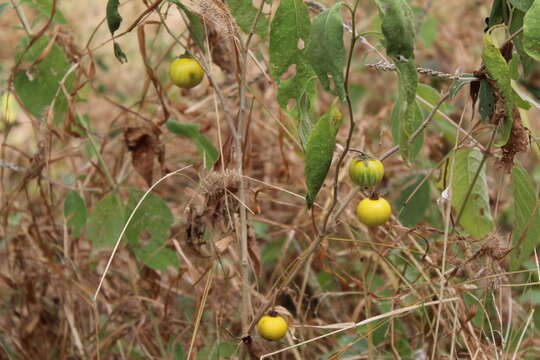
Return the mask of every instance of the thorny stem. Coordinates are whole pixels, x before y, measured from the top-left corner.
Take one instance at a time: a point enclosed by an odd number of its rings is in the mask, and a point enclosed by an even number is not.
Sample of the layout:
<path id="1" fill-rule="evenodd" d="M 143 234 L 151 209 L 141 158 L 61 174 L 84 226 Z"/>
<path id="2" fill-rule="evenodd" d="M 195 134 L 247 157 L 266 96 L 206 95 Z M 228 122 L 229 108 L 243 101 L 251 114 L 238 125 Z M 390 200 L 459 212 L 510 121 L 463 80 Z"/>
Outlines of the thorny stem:
<path id="1" fill-rule="evenodd" d="M 310 245 L 299 257 L 297 262 L 285 277 L 280 285 L 276 287 L 269 300 L 262 306 L 259 309 L 255 316 L 255 320 L 259 319 L 271 306 L 276 296 L 291 282 L 294 277 L 310 258 L 311 256 L 318 247 L 326 235 L 329 219 L 337 202 L 338 188 L 339 169 L 349 149 L 355 125 L 354 116 L 349 90 L 349 77 L 354 47 L 358 38 L 352 35 L 349 51 L 346 72 L 345 83 L 344 85 L 350 120 L 350 127 L 345 148 L 341 154 L 336 165 L 336 173 L 334 179 L 334 191 L 332 203 L 330 207 L 325 214 L 321 231 Z M 353 35 L 355 32 L 355 15 L 359 0 L 356 0 L 352 10 L 347 4 L 343 5 L 352 13 L 352 25 Z M 255 325 L 254 320 L 249 327 L 247 333 L 251 331 Z"/>
<path id="2" fill-rule="evenodd" d="M 257 22 L 263 9 L 265 2 L 262 1 L 255 18 L 252 23 L 250 31 L 242 49 L 241 74 L 239 91 L 240 105 L 238 117 L 238 122 L 237 135 L 235 139 L 236 166 L 239 176 L 239 197 L 242 204 L 246 204 L 245 188 L 245 184 L 243 176 L 243 157 L 244 126 L 247 107 L 246 104 L 246 93 L 247 65 L 249 50 L 249 45 L 253 36 Z M 249 333 L 249 319 L 252 306 L 251 305 L 249 276 L 250 272 L 249 265 L 248 242 L 247 235 L 247 216 L 245 206 L 241 205 L 239 209 L 240 215 L 240 242 L 241 258 L 242 306 L 241 316 L 242 334 L 242 338 L 246 337 Z"/>

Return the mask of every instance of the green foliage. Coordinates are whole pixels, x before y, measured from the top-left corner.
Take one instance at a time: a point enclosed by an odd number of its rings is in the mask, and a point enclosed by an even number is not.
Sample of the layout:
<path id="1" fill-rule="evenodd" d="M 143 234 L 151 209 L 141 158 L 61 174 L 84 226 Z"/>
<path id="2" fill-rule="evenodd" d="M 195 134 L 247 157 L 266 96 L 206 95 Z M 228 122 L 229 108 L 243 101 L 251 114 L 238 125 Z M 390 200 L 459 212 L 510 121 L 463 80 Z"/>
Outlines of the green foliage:
<path id="1" fill-rule="evenodd" d="M 476 239 L 480 239 L 492 230 L 493 224 L 493 220 L 491 215 L 485 170 L 483 166 L 475 180 L 475 176 L 479 168 L 483 155 L 476 147 L 471 149 L 461 149 L 456 152 L 455 157 L 455 166 L 453 170 L 452 193 L 452 205 L 458 213 L 464 207 L 459 223 L 467 233 Z M 470 195 L 467 197 L 470 188 L 471 190 Z"/>
<path id="2" fill-rule="evenodd" d="M 523 33 L 523 41 L 524 49 L 528 55 L 535 59 L 536 61 L 540 61 L 540 0 L 535 0 L 531 6 L 526 13 L 524 18 Z"/>
<path id="3" fill-rule="evenodd" d="M 175 134 L 183 136 L 193 141 L 197 147 L 198 151 L 203 155 L 204 166 L 208 169 L 211 169 L 219 158 L 219 152 L 208 139 L 200 133 L 198 124 L 190 123 L 181 123 L 175 120 L 170 119 L 166 122 L 166 126 L 169 131 Z"/>
<path id="4" fill-rule="evenodd" d="M 252 29 L 259 10 L 252 5 L 252 1 L 248 0 L 226 0 L 227 3 L 238 25 L 245 33 L 249 33 Z M 261 13 L 258 18 L 253 32 L 262 38 L 266 38 L 268 32 L 269 24 L 268 20 L 265 14 Z"/>
<path id="5" fill-rule="evenodd" d="M 516 8 L 524 12 L 525 12 L 530 8 L 534 1 L 535 0 L 509 0 L 512 5 Z"/>
<path id="6" fill-rule="evenodd" d="M 485 120 L 490 119 L 493 114 L 495 107 L 495 96 L 487 80 L 480 80 L 479 101 L 479 113 L 481 117 Z"/>
<path id="7" fill-rule="evenodd" d="M 97 249 L 109 247 L 113 247 L 117 240 L 123 228 L 125 219 L 125 210 L 121 200 L 117 194 L 112 191 L 96 203 L 91 212 L 88 222 L 86 234 L 86 238 L 92 241 L 93 247 Z"/>
<path id="8" fill-rule="evenodd" d="M 343 101 L 345 100 L 344 79 L 343 70 L 345 62 L 345 51 L 343 41 L 343 19 L 340 13 L 340 9 L 342 5 L 339 1 L 331 8 L 321 13 L 313 20 L 309 44 L 307 48 L 307 56 L 309 61 L 326 91 L 338 96 Z M 329 74 L 331 74 L 335 89 L 331 89 Z"/>
<path id="9" fill-rule="evenodd" d="M 168 0 L 168 2 L 173 3 L 177 5 L 179 10 L 180 11 L 184 12 L 189 21 L 189 25 L 188 27 L 192 37 L 196 44 L 199 49 L 204 52 L 206 50 L 205 43 L 205 34 L 204 25 L 199 16 L 190 11 L 187 7 L 182 4 L 177 0 Z"/>
<path id="10" fill-rule="evenodd" d="M 408 60 L 414 59 L 414 44 L 415 40 L 414 25 L 414 19 L 412 11 L 406 0 L 375 0 L 378 6 L 382 16 L 382 32 L 386 41 L 385 47 L 388 55 L 395 61 L 404 58 Z"/>
<path id="11" fill-rule="evenodd" d="M 87 217 L 87 209 L 84 201 L 76 191 L 69 191 L 64 200 L 64 216 L 67 221 L 67 226 L 71 229 L 73 237 L 77 238 L 79 236 L 82 229 L 86 223 Z"/>
<path id="12" fill-rule="evenodd" d="M 322 116 L 316 124 L 309 137 L 306 148 L 305 167 L 305 175 L 307 187 L 307 192 L 306 199 L 308 208 L 311 208 L 316 197 L 325 180 L 331 165 L 336 139 L 336 135 L 342 123 L 343 116 L 339 110 L 334 104 L 327 113 Z"/>
<path id="13" fill-rule="evenodd" d="M 511 253 L 511 271 L 518 270 L 534 251 L 539 244 L 540 234 L 540 213 L 538 196 L 532 180 L 530 176 L 518 163 L 512 170 L 512 180 L 515 218 L 514 229 L 512 236 L 512 244 L 514 247 Z"/>
<path id="14" fill-rule="evenodd" d="M 440 95 L 438 91 L 429 85 L 419 83 L 417 89 L 417 96 L 421 99 L 417 99 L 417 102 L 422 112 L 420 116 L 425 119 L 440 100 Z M 445 119 L 441 113 L 449 114 L 453 108 L 448 103 L 444 103 L 439 107 L 439 111 L 434 115 L 433 119 L 437 128 L 441 131 L 445 139 L 451 144 L 455 143 L 455 128 Z M 423 144 L 420 141 L 420 146 Z"/>
<path id="15" fill-rule="evenodd" d="M 278 85 L 278 102 L 282 110 L 299 121 L 297 127 L 302 146 L 306 146 L 308 136 L 314 124 L 315 119 L 312 109 L 315 98 L 315 74 L 305 55 L 306 48 L 310 37 L 310 20 L 307 8 L 302 0 L 283 0 L 277 9 L 271 24 L 269 49 L 270 61 L 269 70 Z M 280 78 L 293 69 L 295 68 L 294 74 L 284 80 Z M 290 99 L 296 102 L 291 109 L 287 108 Z"/>
<path id="16" fill-rule="evenodd" d="M 396 208 L 399 209 L 399 220 L 404 226 L 411 227 L 417 225 L 420 221 L 424 220 L 425 211 L 430 207 L 430 189 L 429 182 L 424 180 L 424 176 L 419 176 L 414 183 L 403 190 L 397 202 Z M 406 200 L 415 192 L 414 194 L 407 204 L 405 204 Z M 422 180 L 424 182 L 421 186 Z"/>
<path id="17" fill-rule="evenodd" d="M 70 68 L 70 63 L 63 51 L 58 45 L 53 44 L 45 58 L 30 69 L 25 71 L 19 70 L 15 76 L 14 84 L 16 92 L 25 107 L 32 115 L 41 120 L 45 118 L 47 107 L 54 105 L 54 120 L 55 124 L 62 123 L 64 115 L 67 109 L 67 100 L 63 92 L 60 88 L 60 83 Z M 50 38 L 42 36 L 30 48 L 24 55 L 23 64 L 31 64 L 38 60 L 50 42 Z M 74 82 L 74 74 L 69 74 L 64 81 L 64 85 L 68 93 L 72 90 Z M 24 38 L 19 47 L 24 50 L 29 42 L 29 38 Z M 20 59 L 23 54 L 19 52 L 16 59 Z"/>
<path id="18" fill-rule="evenodd" d="M 30 7 L 34 9 L 38 12 L 39 16 L 46 19 L 49 19 L 51 15 L 53 9 L 51 0 L 22 0 L 20 3 Z M 61 10 L 60 10 L 57 5 L 53 19 L 54 23 L 59 24 L 67 24 L 67 21 Z"/>
<path id="19" fill-rule="evenodd" d="M 501 132 L 500 138 L 497 143 L 498 146 L 505 145 L 509 138 L 513 121 L 513 102 L 510 71 L 508 64 L 493 41 L 491 35 L 487 34 L 484 37 L 482 58 L 488 74 L 491 79 L 495 81 L 498 89 L 502 97 L 505 104 L 505 116 L 502 124 L 500 128 Z"/>
<path id="20" fill-rule="evenodd" d="M 394 135 L 394 142 L 399 144 L 402 157 L 406 161 L 412 161 L 420 151 L 423 143 L 423 134 L 416 137 L 413 142 L 409 142 L 411 135 L 416 131 L 423 121 L 418 105 L 415 100 L 418 81 L 418 76 L 416 71 L 416 67 L 413 61 L 395 63 L 398 75 L 398 98 L 392 112 L 392 123 L 397 125 L 398 133 Z"/>
<path id="21" fill-rule="evenodd" d="M 108 27 L 111 34 L 112 35 L 114 35 L 114 32 L 119 29 L 120 26 L 123 19 L 122 18 L 118 11 L 119 1 L 120 0 L 108 0 L 106 8 L 106 15 Z"/>

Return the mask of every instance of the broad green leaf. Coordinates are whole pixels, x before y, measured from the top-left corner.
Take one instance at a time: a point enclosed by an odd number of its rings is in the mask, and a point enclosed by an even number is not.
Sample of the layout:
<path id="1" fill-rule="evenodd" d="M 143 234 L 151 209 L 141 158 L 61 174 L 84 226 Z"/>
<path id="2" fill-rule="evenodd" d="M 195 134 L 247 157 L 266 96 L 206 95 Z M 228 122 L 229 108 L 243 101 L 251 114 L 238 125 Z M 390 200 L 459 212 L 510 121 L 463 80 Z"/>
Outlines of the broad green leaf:
<path id="1" fill-rule="evenodd" d="M 176 254 L 165 246 L 169 236 L 169 232 L 174 220 L 172 212 L 166 203 L 156 194 L 150 192 L 134 214 L 126 231 L 126 236 L 131 248 L 139 260 L 140 260 L 146 265 L 156 270 L 166 270 L 167 266 L 180 267 Z M 130 195 L 126 211 L 126 218 L 130 216 L 137 204 L 144 194 L 144 192 L 137 189 L 129 189 Z"/>
<path id="2" fill-rule="evenodd" d="M 416 100 L 416 94 L 418 81 L 418 77 L 414 61 L 410 60 L 405 62 L 396 62 L 396 68 L 398 76 L 398 99 L 393 109 L 392 116 L 393 120 L 398 122 L 399 126 L 398 141 L 402 157 L 407 161 L 413 161 L 420 150 L 423 142 L 423 134 L 419 135 L 412 143 L 409 143 L 410 136 L 416 131 L 423 121 L 422 116 L 419 116 L 419 109 Z"/>
<path id="3" fill-rule="evenodd" d="M 480 170 L 479 174 L 474 183 L 472 183 L 478 170 L 482 159 L 482 153 L 476 148 L 471 149 L 461 149 L 456 152 L 455 159 L 455 167 L 453 171 L 452 192 L 452 205 L 458 213 L 464 205 L 464 208 L 459 223 L 467 233 L 476 239 L 480 239 L 492 230 L 493 224 L 490 207 L 486 176 L 484 167 Z M 472 190 L 465 204 L 466 196 L 472 185 Z"/>
<path id="4" fill-rule="evenodd" d="M 310 20 L 307 7 L 302 0 L 281 0 L 271 24 L 269 51 L 270 61 L 269 70 L 278 85 L 278 103 L 284 112 L 298 120 L 297 130 L 303 146 L 306 147 L 306 141 L 315 121 L 313 114 L 313 105 L 316 98 L 315 82 L 316 76 L 311 66 L 306 59 L 305 48 L 309 46 L 310 32 Z M 287 108 L 290 101 L 294 101 L 295 105 L 291 109 Z M 286 80 L 281 79 L 285 74 L 290 75 Z"/>
<path id="5" fill-rule="evenodd" d="M 15 76 L 14 86 L 16 91 L 24 106 L 30 113 L 38 119 L 44 119 L 48 108 L 54 102 L 54 120 L 55 124 L 62 123 L 64 115 L 67 109 L 67 101 L 63 91 L 59 89 L 60 83 L 70 68 L 70 63 L 63 51 L 58 45 L 53 44 L 45 58 L 40 62 L 27 71 L 19 70 Z M 47 36 L 42 36 L 24 55 L 23 64 L 31 64 L 38 59 L 47 46 L 50 40 Z M 72 72 L 65 80 L 64 85 L 68 93 L 72 90 L 75 78 Z M 29 39 L 27 38 L 21 42 L 20 48 L 24 49 L 28 43 Z M 17 57 L 18 60 L 22 54 L 20 52 Z"/>
<path id="6" fill-rule="evenodd" d="M 38 12 L 40 16 L 46 19 L 50 18 L 52 11 L 52 0 L 24 0 L 20 2 L 34 9 Z M 57 5 L 53 21 L 58 24 L 67 24 L 67 21 L 61 10 L 60 10 Z"/>
<path id="7" fill-rule="evenodd" d="M 511 253 L 511 270 L 514 271 L 520 269 L 522 265 L 531 255 L 540 242 L 540 206 L 536 189 L 530 176 L 521 165 L 517 164 L 512 171 L 512 179 L 515 221 L 512 237 L 512 241 L 513 249 Z"/>
<path id="8" fill-rule="evenodd" d="M 64 202 L 64 216 L 67 221 L 67 226 L 71 229 L 73 237 L 77 238 L 79 236 L 82 229 L 86 223 L 87 219 L 87 209 L 84 201 L 76 191 L 71 191 L 67 193 Z"/>
<path id="9" fill-rule="evenodd" d="M 523 42 L 524 48 L 528 55 L 535 59 L 536 61 L 540 61 L 540 0 L 535 0 L 531 6 L 526 13 L 524 18 L 523 33 Z"/>
<path id="10" fill-rule="evenodd" d="M 211 169 L 219 157 L 219 152 L 213 145 L 204 135 L 200 134 L 199 127 L 197 124 L 191 123 L 181 123 L 175 120 L 169 119 L 166 123 L 167 129 L 171 132 L 185 137 L 193 141 L 197 147 L 198 151 L 203 155 L 204 164 L 207 169 Z"/>
<path id="11" fill-rule="evenodd" d="M 118 11 L 119 1 L 120 0 L 108 0 L 106 8 L 106 15 L 108 27 L 112 36 L 114 33 L 120 27 L 122 20 L 122 18 Z"/>
<path id="12" fill-rule="evenodd" d="M 491 88 L 487 80 L 480 80 L 479 101 L 479 113 L 483 120 L 490 119 L 493 114 L 495 107 L 495 97 Z"/>
<path id="13" fill-rule="evenodd" d="M 124 207 L 119 197 L 113 193 L 109 193 L 96 203 L 90 214 L 86 234 L 86 238 L 92 241 L 93 247 L 97 249 L 114 246 L 122 229 L 125 224 Z"/>
<path id="14" fill-rule="evenodd" d="M 309 137 L 306 148 L 305 165 L 305 176 L 307 188 L 307 192 L 306 199 L 308 208 L 311 208 L 317 195 L 325 180 L 331 165 L 338 130 L 342 123 L 343 116 L 339 110 L 334 104 L 329 111 L 318 120 Z"/>
<path id="15" fill-rule="evenodd" d="M 325 90 L 339 97 L 342 102 L 345 98 L 344 81 L 345 50 L 343 40 L 343 20 L 340 11 L 342 5 L 339 1 L 331 8 L 319 14 L 312 22 L 309 45 L 307 48 L 307 56 L 309 61 Z M 329 74 L 332 80 L 335 88 L 331 89 Z"/>
<path id="16" fill-rule="evenodd" d="M 513 107 L 511 83 L 510 69 L 506 61 L 493 41 L 492 36 L 486 33 L 484 37 L 482 58 L 488 74 L 490 78 L 494 80 L 505 104 L 505 109 L 506 115 L 503 120 L 503 123 L 501 127 L 500 138 L 496 145 L 499 146 L 505 145 L 509 138 L 513 121 Z"/>
<path id="17" fill-rule="evenodd" d="M 402 192 L 397 202 L 397 209 L 399 209 L 399 220 L 404 226 L 411 227 L 416 225 L 423 220 L 426 211 L 430 205 L 430 191 L 429 182 L 427 181 L 420 185 L 424 179 L 424 176 L 419 176 L 415 182 L 404 190 Z M 405 202 L 414 191 L 416 191 L 413 196 L 405 206 Z"/>
<path id="18" fill-rule="evenodd" d="M 510 0 L 510 3 L 516 8 L 524 12 L 526 12 L 531 6 L 534 1 L 535 0 Z"/>
<path id="19" fill-rule="evenodd" d="M 378 6 L 382 16 L 382 32 L 386 41 L 385 47 L 388 55 L 394 60 L 398 60 L 404 58 L 409 60 L 414 59 L 414 43 L 415 39 L 414 28 L 414 19 L 412 11 L 406 0 L 375 0 Z"/>
<path id="20" fill-rule="evenodd" d="M 449 90 L 450 95 L 450 99 L 453 99 L 462 88 L 462 87 L 466 85 L 471 84 L 471 81 L 465 80 L 455 80 L 452 84 Z M 473 75 L 466 75 L 462 77 L 473 77 Z"/>
<path id="21" fill-rule="evenodd" d="M 522 34 L 514 38 L 513 43 L 519 56 L 520 61 L 525 75 L 529 74 L 534 64 L 535 60 L 528 55 L 524 47 L 524 35 Z M 524 22 L 525 12 L 517 9 L 513 11 L 511 20 L 509 26 L 509 30 L 511 34 L 513 34 L 523 29 Z"/>
<path id="22" fill-rule="evenodd" d="M 251 0 L 228 0 L 226 1 L 238 25 L 245 33 L 249 33 L 253 28 L 253 24 L 260 9 L 254 8 Z M 258 17 L 254 32 L 264 39 L 268 33 L 269 23 L 265 14 L 261 13 Z"/>

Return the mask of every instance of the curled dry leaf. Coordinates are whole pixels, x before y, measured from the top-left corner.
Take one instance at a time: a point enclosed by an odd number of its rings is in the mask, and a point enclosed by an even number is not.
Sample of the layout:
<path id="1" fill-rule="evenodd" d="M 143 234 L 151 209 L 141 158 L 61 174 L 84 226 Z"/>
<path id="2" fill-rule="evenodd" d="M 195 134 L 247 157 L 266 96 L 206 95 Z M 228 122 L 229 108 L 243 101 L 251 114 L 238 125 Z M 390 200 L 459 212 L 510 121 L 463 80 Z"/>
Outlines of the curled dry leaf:
<path id="1" fill-rule="evenodd" d="M 515 106 L 513 112 L 513 117 L 514 119 L 509 139 L 507 143 L 502 147 L 502 157 L 496 162 L 502 169 L 508 173 L 511 171 L 514 166 L 514 158 L 517 153 L 522 152 L 526 152 L 529 144 L 529 141 L 527 133 L 522 123 L 519 111 Z"/>
<path id="2" fill-rule="evenodd" d="M 159 142 L 159 136 L 160 132 L 158 128 L 152 126 L 142 125 L 143 126 L 129 127 L 125 128 L 124 136 L 125 142 L 128 149 L 132 155 L 132 163 L 135 169 L 145 180 L 150 187 L 153 180 L 153 170 L 154 162 L 156 155 L 163 168 L 164 150 Z"/>

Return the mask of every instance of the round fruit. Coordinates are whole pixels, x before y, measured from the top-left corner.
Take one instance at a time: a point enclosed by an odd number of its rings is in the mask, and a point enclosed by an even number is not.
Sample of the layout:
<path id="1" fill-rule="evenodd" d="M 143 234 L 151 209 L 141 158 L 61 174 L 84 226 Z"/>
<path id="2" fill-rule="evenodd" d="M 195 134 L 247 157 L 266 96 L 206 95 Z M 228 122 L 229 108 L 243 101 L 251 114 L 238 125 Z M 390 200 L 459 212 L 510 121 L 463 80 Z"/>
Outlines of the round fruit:
<path id="1" fill-rule="evenodd" d="M 358 219 L 364 224 L 370 227 L 375 227 L 383 224 L 387 222 L 391 215 L 391 207 L 388 201 L 381 197 L 376 198 L 366 198 L 360 201 L 357 207 L 356 212 Z"/>
<path id="2" fill-rule="evenodd" d="M 204 71 L 199 63 L 194 58 L 186 57 L 182 57 L 175 60 L 170 64 L 169 73 L 171 81 L 177 86 L 181 88 L 190 88 L 194 87 L 199 84 L 202 80 L 204 76 Z"/>
<path id="3" fill-rule="evenodd" d="M 258 322 L 257 327 L 259 333 L 265 340 L 275 341 L 279 340 L 284 337 L 288 329 L 288 325 L 285 319 L 274 312 L 270 312 L 268 315 L 264 315 Z"/>
<path id="4" fill-rule="evenodd" d="M 380 182 L 384 175 L 384 167 L 381 161 L 377 160 L 372 160 L 354 159 L 350 162 L 349 169 L 349 175 L 352 181 L 356 184 L 362 186 L 372 186 Z"/>

